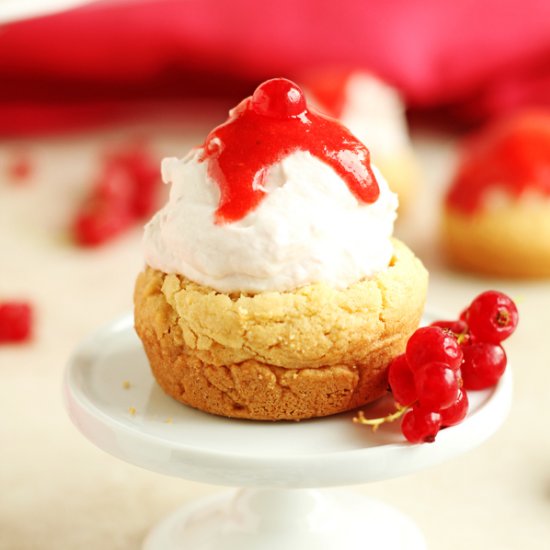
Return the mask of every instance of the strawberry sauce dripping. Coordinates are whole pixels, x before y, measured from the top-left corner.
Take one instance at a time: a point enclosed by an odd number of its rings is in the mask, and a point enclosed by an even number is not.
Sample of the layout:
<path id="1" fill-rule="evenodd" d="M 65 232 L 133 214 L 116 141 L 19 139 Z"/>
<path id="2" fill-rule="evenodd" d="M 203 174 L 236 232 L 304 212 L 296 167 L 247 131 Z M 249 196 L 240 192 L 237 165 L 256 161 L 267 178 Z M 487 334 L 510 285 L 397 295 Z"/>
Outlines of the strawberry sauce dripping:
<path id="1" fill-rule="evenodd" d="M 472 214 L 482 208 L 484 195 L 490 189 L 501 189 L 513 197 L 518 197 L 529 189 L 550 196 L 550 113 L 542 112 L 528 112 L 491 126 L 474 138 L 467 148 L 464 159 L 447 197 L 447 205 L 466 214 Z"/>
<path id="2" fill-rule="evenodd" d="M 231 112 L 228 121 L 214 129 L 208 136 L 203 146 L 202 161 L 208 161 L 208 174 L 218 184 L 221 196 L 216 215 L 216 223 L 232 222 L 241 219 L 258 205 L 266 194 L 264 183 L 269 167 L 296 151 L 307 151 L 332 167 L 345 182 L 351 193 L 362 203 L 374 203 L 379 195 L 379 188 L 370 165 L 370 155 L 368 149 L 337 121 L 308 109 L 302 91 L 291 81 L 284 79 L 272 79 L 261 84 L 251 97 L 244 100 Z"/>

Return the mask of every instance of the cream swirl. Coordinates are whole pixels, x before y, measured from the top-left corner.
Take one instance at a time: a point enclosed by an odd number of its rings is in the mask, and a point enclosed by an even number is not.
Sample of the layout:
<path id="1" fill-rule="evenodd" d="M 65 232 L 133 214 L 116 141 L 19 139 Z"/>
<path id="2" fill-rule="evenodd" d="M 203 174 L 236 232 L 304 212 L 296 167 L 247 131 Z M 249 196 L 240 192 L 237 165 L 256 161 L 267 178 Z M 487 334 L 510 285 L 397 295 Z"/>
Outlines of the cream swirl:
<path id="1" fill-rule="evenodd" d="M 243 292 L 286 291 L 319 281 L 340 289 L 386 269 L 393 254 L 391 239 L 397 206 L 397 199 L 379 172 L 375 171 L 380 190 L 380 197 L 372 204 L 361 203 L 353 195 L 346 184 L 330 166 L 307 152 L 296 151 L 269 168 L 265 183 L 267 194 L 257 207 L 240 220 L 226 223 L 216 223 L 214 214 L 218 206 L 220 194 L 217 184 L 207 175 L 207 162 L 200 162 L 200 149 L 194 149 L 185 159 L 167 158 L 162 163 L 163 180 L 171 185 L 169 200 L 145 227 L 144 241 L 145 261 L 152 267 L 167 273 L 178 273 L 191 280 L 224 293 Z"/>

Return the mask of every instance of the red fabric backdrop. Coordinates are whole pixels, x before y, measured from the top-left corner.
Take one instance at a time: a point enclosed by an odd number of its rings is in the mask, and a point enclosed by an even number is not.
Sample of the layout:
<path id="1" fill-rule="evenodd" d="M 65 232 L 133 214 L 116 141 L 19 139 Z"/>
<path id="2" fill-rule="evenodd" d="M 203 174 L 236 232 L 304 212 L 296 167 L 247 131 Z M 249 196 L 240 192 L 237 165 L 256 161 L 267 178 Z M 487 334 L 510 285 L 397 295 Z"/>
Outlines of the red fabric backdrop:
<path id="1" fill-rule="evenodd" d="M 329 2 L 314 0 L 280 0 L 262 3 L 255 0 L 184 0 L 126 1 L 97 2 L 63 13 L 0 26 L 0 135 L 19 135 L 77 127 L 136 113 L 151 98 L 175 105 L 183 97 L 226 94 L 237 97 L 250 92 L 256 82 L 272 76 L 286 76 L 297 79 L 306 71 L 326 66 L 362 67 L 372 70 L 399 87 L 412 108 L 428 109 L 470 122 L 502 113 L 522 104 L 550 104 L 550 2 L 546 0 L 462 0 L 456 3 L 437 0 L 342 0 Z"/>

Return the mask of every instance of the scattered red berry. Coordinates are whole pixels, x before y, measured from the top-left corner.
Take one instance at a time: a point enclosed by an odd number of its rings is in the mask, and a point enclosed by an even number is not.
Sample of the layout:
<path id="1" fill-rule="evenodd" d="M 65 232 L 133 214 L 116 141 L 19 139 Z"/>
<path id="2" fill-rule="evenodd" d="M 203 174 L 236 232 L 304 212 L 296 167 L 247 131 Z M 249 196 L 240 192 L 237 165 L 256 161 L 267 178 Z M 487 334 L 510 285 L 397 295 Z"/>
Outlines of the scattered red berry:
<path id="1" fill-rule="evenodd" d="M 115 204 L 98 200 L 92 200 L 81 209 L 74 223 L 73 232 L 76 241 L 79 245 L 86 246 L 96 246 L 108 241 L 128 228 L 133 223 L 133 218 L 127 209 L 120 207 Z"/>
<path id="2" fill-rule="evenodd" d="M 33 169 L 33 165 L 29 153 L 23 149 L 19 151 L 15 151 L 12 156 L 8 165 L 8 174 L 12 181 L 16 183 L 21 183 L 29 178 Z"/>
<path id="3" fill-rule="evenodd" d="M 5 302 L 0 304 L 0 343 L 14 343 L 27 341 L 31 337 L 32 323 L 32 308 L 28 303 L 22 302 Z"/>
<path id="4" fill-rule="evenodd" d="M 433 442 L 441 426 L 441 415 L 437 412 L 432 411 L 416 403 L 404 416 L 401 425 L 402 432 L 406 439 L 412 443 Z"/>
<path id="5" fill-rule="evenodd" d="M 462 361 L 462 351 L 455 336 L 448 331 L 441 328 L 433 327 L 423 327 L 416 330 L 407 343 L 406 354 L 411 370 L 415 371 L 424 365 L 431 362 L 442 362 L 447 364 L 451 369 L 455 370 L 459 369 Z"/>
<path id="6" fill-rule="evenodd" d="M 160 179 L 156 161 L 154 161 L 143 144 L 139 144 L 111 155 L 106 159 L 102 173 L 93 187 L 90 195 L 78 212 L 73 224 L 73 232 L 76 242 L 83 246 L 95 246 L 110 240 L 131 226 L 137 220 L 143 220 L 150 216 L 158 206 Z"/>
<path id="7" fill-rule="evenodd" d="M 496 384 L 504 372 L 507 364 L 507 358 L 504 350 L 499 344 L 495 344 L 484 342 L 477 342 L 464 347 L 464 363 L 462 369 L 462 373 L 465 389 L 470 390 L 479 390 L 488 388 Z"/>
<path id="8" fill-rule="evenodd" d="M 458 395 L 459 385 L 459 379 L 455 371 L 450 368 L 447 364 L 440 362 L 431 362 L 419 368 L 415 373 L 415 381 L 418 398 L 420 404 L 434 410 L 439 410 L 447 407 L 454 403 Z"/>
<path id="9" fill-rule="evenodd" d="M 461 422 L 467 415 L 469 403 L 466 391 L 463 389 L 459 389 L 457 398 L 453 404 L 439 411 L 441 416 L 441 423 L 442 427 L 448 427 L 453 426 Z"/>
<path id="10" fill-rule="evenodd" d="M 276 78 L 265 82 L 256 89 L 252 97 L 252 108 L 258 114 L 269 117 L 283 119 L 296 117 L 303 113 L 306 109 L 306 102 L 302 90 L 289 80 L 282 78 Z"/>
<path id="11" fill-rule="evenodd" d="M 144 144 L 138 143 L 127 150 L 119 152 L 109 157 L 106 165 L 124 171 L 133 183 L 131 198 L 128 198 L 135 216 L 140 219 L 145 219 L 152 215 L 158 207 L 159 191 L 161 183 L 157 160 L 150 153 Z"/>
<path id="12" fill-rule="evenodd" d="M 114 163 L 106 165 L 102 173 L 96 182 L 92 192 L 92 200 L 97 199 L 121 208 L 123 207 L 129 211 L 133 211 L 132 204 L 135 192 L 134 187 L 135 187 L 133 179 L 127 170 L 123 167 Z"/>
<path id="13" fill-rule="evenodd" d="M 497 291 L 488 291 L 479 295 L 471 304 L 468 309 L 467 317 L 470 330 L 474 337 L 479 341 L 497 344 L 509 337 L 514 331 L 518 323 L 518 311 L 513 301 L 506 295 Z"/>
<path id="14" fill-rule="evenodd" d="M 402 354 L 394 359 L 390 364 L 388 374 L 388 381 L 394 398 L 397 403 L 403 406 L 409 405 L 417 400 L 417 395 L 415 382 L 413 374 L 408 364 L 405 354 Z"/>
<path id="15" fill-rule="evenodd" d="M 94 187 L 92 194 L 82 206 L 76 217 L 73 228 L 73 232 L 76 242 L 83 246 L 94 246 L 104 243 L 128 228 L 134 220 L 131 204 L 134 191 L 134 184 L 128 173 L 116 165 L 107 165 L 104 171 Z"/>

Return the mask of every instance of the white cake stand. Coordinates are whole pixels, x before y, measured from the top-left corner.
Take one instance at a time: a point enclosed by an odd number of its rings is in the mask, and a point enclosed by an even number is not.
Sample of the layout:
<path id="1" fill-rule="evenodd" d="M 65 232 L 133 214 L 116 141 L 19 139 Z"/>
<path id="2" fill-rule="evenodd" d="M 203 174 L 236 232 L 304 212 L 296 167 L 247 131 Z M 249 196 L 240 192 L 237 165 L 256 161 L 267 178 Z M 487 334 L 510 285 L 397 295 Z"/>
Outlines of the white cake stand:
<path id="1" fill-rule="evenodd" d="M 464 423 L 440 432 L 434 444 L 412 445 L 405 442 L 397 426 L 386 426 L 375 433 L 352 422 L 353 413 L 300 422 L 256 422 L 226 419 L 200 412 L 180 404 L 164 394 L 153 380 L 141 345 L 133 330 L 133 317 L 127 316 L 99 330 L 79 347 L 66 369 L 64 391 L 69 415 L 80 431 L 100 448 L 128 462 L 165 474 L 196 481 L 245 488 L 229 494 L 203 500 L 178 510 L 154 528 L 144 543 L 144 550 L 335 550 L 347 549 L 422 550 L 426 548 L 422 534 L 410 519 L 387 505 L 347 491 L 321 488 L 349 485 L 392 478 L 429 467 L 476 447 L 496 431 L 505 418 L 511 402 L 511 378 L 509 369 L 497 387 L 490 391 L 472 392 L 470 413 Z M 382 399 L 368 409 L 368 416 L 388 411 L 391 401 Z"/>

